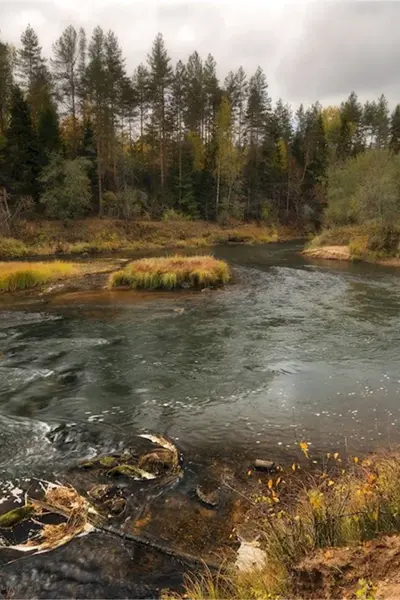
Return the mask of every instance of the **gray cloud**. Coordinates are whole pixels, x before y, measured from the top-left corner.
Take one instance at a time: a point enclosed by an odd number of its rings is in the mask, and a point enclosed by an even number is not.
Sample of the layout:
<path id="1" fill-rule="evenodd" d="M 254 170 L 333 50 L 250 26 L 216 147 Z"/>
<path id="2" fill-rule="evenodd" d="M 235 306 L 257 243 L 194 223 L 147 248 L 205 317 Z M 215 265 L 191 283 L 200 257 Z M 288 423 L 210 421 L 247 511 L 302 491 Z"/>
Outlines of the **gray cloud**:
<path id="1" fill-rule="evenodd" d="M 298 0 L 295 5 L 270 0 L 0 0 L 1 38 L 18 45 L 21 32 L 30 22 L 38 34 L 46 56 L 50 56 L 52 44 L 67 25 L 84 26 L 88 34 L 98 24 L 106 30 L 113 29 L 118 35 L 130 72 L 145 59 L 155 36 L 159 31 L 163 32 L 168 50 L 174 62 L 180 57 L 183 61 L 195 49 L 205 58 L 210 51 L 217 61 L 219 76 L 223 79 L 228 71 L 243 65 L 250 76 L 259 65 L 265 70 L 273 98 L 280 96 L 295 104 L 302 102 L 309 103 L 318 99 L 324 103 L 338 103 L 354 89 L 363 98 L 374 98 L 384 91 L 392 103 L 400 101 L 400 78 L 398 74 L 400 59 L 400 41 L 398 30 L 400 19 L 400 2 L 374 1 L 341 1 L 333 2 Z"/>
<path id="2" fill-rule="evenodd" d="M 295 44 L 285 50 L 277 69 L 277 82 L 286 96 L 298 101 L 328 100 L 345 97 L 354 89 L 362 98 L 375 97 L 381 93 L 386 93 L 392 102 L 400 101 L 400 79 L 399 74 L 400 52 L 399 24 L 400 20 L 400 2 L 356 2 L 343 2 L 310 4 L 307 9 L 301 30 Z"/>

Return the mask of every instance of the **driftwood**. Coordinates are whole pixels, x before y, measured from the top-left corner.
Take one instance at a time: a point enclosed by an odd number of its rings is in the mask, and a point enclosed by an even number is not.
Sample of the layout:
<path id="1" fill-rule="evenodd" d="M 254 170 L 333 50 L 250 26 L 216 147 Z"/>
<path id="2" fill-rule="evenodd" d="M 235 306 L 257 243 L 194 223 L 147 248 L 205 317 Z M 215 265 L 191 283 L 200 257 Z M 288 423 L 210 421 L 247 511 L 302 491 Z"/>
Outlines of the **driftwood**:
<path id="1" fill-rule="evenodd" d="M 216 563 L 202 559 L 196 556 L 173 549 L 166 545 L 161 543 L 156 539 L 145 536 L 136 535 L 131 533 L 121 531 L 112 526 L 104 525 L 95 525 L 96 529 L 117 536 L 121 538 L 147 547 L 174 558 L 180 562 L 187 565 L 195 565 L 205 567 L 213 571 L 221 571 L 221 564 Z"/>

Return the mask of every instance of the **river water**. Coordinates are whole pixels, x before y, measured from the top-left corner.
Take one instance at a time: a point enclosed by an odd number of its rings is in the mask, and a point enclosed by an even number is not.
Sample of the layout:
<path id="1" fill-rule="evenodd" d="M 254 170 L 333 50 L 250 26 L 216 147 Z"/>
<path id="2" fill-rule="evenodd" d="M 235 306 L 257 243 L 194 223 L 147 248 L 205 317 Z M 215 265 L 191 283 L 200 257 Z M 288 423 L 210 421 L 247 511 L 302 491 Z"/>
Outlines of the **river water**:
<path id="1" fill-rule="evenodd" d="M 131 292 L 72 294 L 43 305 L 13 308 L 5 305 L 0 313 L 0 466 L 8 472 L 21 472 L 64 459 L 50 448 L 46 436 L 48 429 L 62 423 L 76 423 L 87 429 L 134 432 L 143 430 L 167 434 L 194 463 L 212 461 L 217 457 L 240 465 L 258 456 L 292 460 L 300 440 L 309 441 L 314 454 L 339 449 L 360 452 L 398 442 L 400 377 L 399 362 L 400 334 L 400 272 L 393 269 L 363 264 L 306 261 L 299 253 L 297 244 L 272 244 L 261 246 L 218 247 L 213 253 L 233 265 L 236 282 L 224 290 L 190 294 L 154 294 L 139 300 Z"/>
<path id="2" fill-rule="evenodd" d="M 110 521 L 124 532 L 135 532 L 139 526 L 166 545 L 203 557 L 238 548 L 231 525 L 239 509 L 237 491 L 225 483 L 236 474 L 244 480 L 256 457 L 288 462 L 299 459 L 299 441 L 308 441 L 313 460 L 328 452 L 359 454 L 398 443 L 400 407 L 400 270 L 363 264 L 307 260 L 301 256 L 299 244 L 272 244 L 261 246 L 216 247 L 214 254 L 232 264 L 235 282 L 223 290 L 188 293 L 81 292 L 14 302 L 4 295 L 0 305 L 0 510 L 23 502 L 23 492 L 29 490 L 34 477 L 89 487 L 75 469 L 79 459 L 133 447 L 143 432 L 162 434 L 175 442 L 183 458 L 183 476 L 177 481 L 121 482 L 120 490 L 129 503 L 128 515 Z M 179 588 L 185 568 L 171 556 L 97 532 L 47 553 L 12 562 L 7 548 L 0 552 L 0 598 L 105 597 L 159 597 L 162 587 Z M 203 506 L 194 490 L 206 480 L 219 490 L 220 503 L 216 510 Z"/>

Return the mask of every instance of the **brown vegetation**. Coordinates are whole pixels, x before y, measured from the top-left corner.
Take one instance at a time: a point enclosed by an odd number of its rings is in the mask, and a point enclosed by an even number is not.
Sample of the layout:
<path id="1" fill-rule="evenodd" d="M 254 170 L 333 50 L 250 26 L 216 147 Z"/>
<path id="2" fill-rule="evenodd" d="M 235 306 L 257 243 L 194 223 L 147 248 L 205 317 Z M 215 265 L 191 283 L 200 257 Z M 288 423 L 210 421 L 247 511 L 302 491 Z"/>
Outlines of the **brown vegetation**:
<path id="1" fill-rule="evenodd" d="M 31 255 L 42 256 L 57 254 L 74 254 L 108 252 L 127 250 L 133 251 L 166 248 L 203 247 L 226 243 L 241 243 L 246 244 L 276 242 L 301 237 L 302 233 L 288 228 L 267 227 L 255 224 L 240 224 L 225 226 L 203 221 L 132 221 L 113 219 L 88 218 L 74 221 L 22 221 L 16 224 L 12 237 L 0 237 L 0 258 L 19 258 Z"/>
<path id="2" fill-rule="evenodd" d="M 207 256 L 178 256 L 155 258 L 147 258 L 134 261 L 129 264 L 123 269 L 114 273 L 110 277 L 110 287 L 126 286 L 133 289 L 166 289 L 171 290 L 185 286 L 201 288 L 229 283 L 230 277 L 230 271 L 226 262 Z"/>

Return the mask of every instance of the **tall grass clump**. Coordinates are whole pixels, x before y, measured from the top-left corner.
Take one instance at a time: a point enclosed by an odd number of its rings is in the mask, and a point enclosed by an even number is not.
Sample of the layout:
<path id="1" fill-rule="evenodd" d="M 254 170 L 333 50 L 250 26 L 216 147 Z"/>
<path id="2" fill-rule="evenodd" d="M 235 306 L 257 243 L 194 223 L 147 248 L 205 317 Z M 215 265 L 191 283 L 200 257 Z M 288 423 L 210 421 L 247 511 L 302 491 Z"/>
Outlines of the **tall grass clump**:
<path id="1" fill-rule="evenodd" d="M 135 289 L 162 289 L 171 290 L 186 286 L 197 288 L 203 288 L 208 286 L 219 285 L 229 282 L 231 277 L 228 265 L 223 260 L 218 260 L 211 256 L 173 256 L 171 257 L 147 258 L 134 261 L 121 270 L 111 275 L 110 280 L 110 287 L 117 287 L 125 286 Z"/>
<path id="2" fill-rule="evenodd" d="M 79 272 L 79 266 L 72 263 L 57 261 L 52 262 L 6 262 L 0 263 L 0 292 L 9 292 L 26 289 L 49 283 L 56 280 L 71 276 Z"/>
<path id="3" fill-rule="evenodd" d="M 355 456 L 345 468 L 338 453 L 328 454 L 321 469 L 310 471 L 298 470 L 299 466 L 295 464 L 286 472 L 280 471 L 267 482 L 260 482 L 260 493 L 249 493 L 248 500 L 253 505 L 246 517 L 247 522 L 253 522 L 257 525 L 265 556 L 265 565 L 242 573 L 233 566 L 217 576 L 207 572 L 186 578 L 185 596 L 196 600 L 234 598 L 245 598 L 249 599 L 295 597 L 296 568 L 304 558 L 311 555 L 318 549 L 356 545 L 381 535 L 400 532 L 400 453 L 379 454 L 360 460 Z M 308 459 L 307 444 L 302 444 Z"/>

